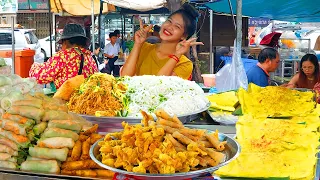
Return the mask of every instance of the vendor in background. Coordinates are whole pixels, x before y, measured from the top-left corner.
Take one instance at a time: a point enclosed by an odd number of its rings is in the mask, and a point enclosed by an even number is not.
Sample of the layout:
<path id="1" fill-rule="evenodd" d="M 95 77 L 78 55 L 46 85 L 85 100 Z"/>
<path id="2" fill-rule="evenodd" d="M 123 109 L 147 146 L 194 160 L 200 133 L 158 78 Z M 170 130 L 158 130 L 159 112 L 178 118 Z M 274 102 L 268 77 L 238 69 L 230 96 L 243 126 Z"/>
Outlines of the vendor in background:
<path id="1" fill-rule="evenodd" d="M 147 38 L 148 33 L 152 27 L 151 25 L 143 29 L 142 21 L 140 21 L 140 29 L 135 34 L 135 42 L 132 50 L 121 71 L 121 76 L 150 75 L 178 76 L 184 79 L 189 79 L 191 76 L 193 68 L 193 63 L 183 54 L 187 53 L 191 46 L 196 45 L 203 45 L 203 42 L 196 42 L 196 38 L 191 38 L 195 31 L 197 26 L 196 24 L 199 14 L 190 4 L 185 3 L 180 9 L 172 13 L 167 20 L 167 21 L 162 24 L 160 32 L 161 43 L 156 44 L 152 44 L 145 42 Z"/>
<path id="2" fill-rule="evenodd" d="M 258 64 L 250 68 L 247 73 L 248 83 L 253 83 L 261 87 L 265 87 L 269 85 L 270 84 L 269 77 L 269 73 L 276 71 L 278 67 L 280 62 L 279 54 L 276 49 L 270 48 L 266 48 L 262 50 L 258 56 Z"/>
<path id="3" fill-rule="evenodd" d="M 286 87 L 291 88 L 302 88 L 313 89 L 316 83 L 318 82 L 319 78 L 319 67 L 318 60 L 316 56 L 312 54 L 307 54 L 303 56 L 300 62 L 300 67 L 301 67 L 298 74 L 296 74 L 286 86 Z"/>
<path id="4" fill-rule="evenodd" d="M 91 49 L 93 48 L 91 45 L 90 49 L 93 53 L 92 58 L 95 60 L 97 67 L 99 70 L 100 71 L 105 68 L 108 63 L 108 61 L 104 59 L 103 60 L 99 59 L 100 49 L 101 49 L 99 44 L 97 43 L 95 43 L 95 50 Z"/>
<path id="5" fill-rule="evenodd" d="M 104 55 L 106 59 L 107 57 L 108 63 L 108 74 L 113 74 L 115 76 L 119 76 L 119 70 L 115 70 L 115 66 L 114 64 L 116 60 L 117 60 L 120 53 L 120 46 L 117 42 L 117 35 L 113 33 L 110 33 L 109 35 L 110 39 L 110 43 L 106 45 L 105 49 L 104 50 Z"/>
<path id="6" fill-rule="evenodd" d="M 81 25 L 77 24 L 68 24 L 63 28 L 63 33 L 61 37 L 57 43 L 62 44 L 62 49 L 58 52 L 46 62 L 41 64 L 37 63 L 34 63 L 31 68 L 29 74 L 30 77 L 35 77 L 39 84 L 47 84 L 53 82 L 57 89 L 68 79 L 82 74 L 86 78 L 91 75 L 98 71 L 97 66 L 93 58 L 90 51 L 86 49 L 88 38 L 87 40 L 86 34 L 84 29 Z"/>
<path id="7" fill-rule="evenodd" d="M 116 43 L 117 42 L 120 46 L 122 46 L 122 42 L 120 30 L 115 30 L 113 33 L 116 35 L 117 39 Z"/>
<path id="8" fill-rule="evenodd" d="M 152 44 L 156 44 L 161 42 L 160 36 L 159 31 L 160 33 L 160 26 L 156 25 L 153 27 L 153 33 L 152 31 L 151 36 L 148 37 L 146 41 L 147 42 Z"/>

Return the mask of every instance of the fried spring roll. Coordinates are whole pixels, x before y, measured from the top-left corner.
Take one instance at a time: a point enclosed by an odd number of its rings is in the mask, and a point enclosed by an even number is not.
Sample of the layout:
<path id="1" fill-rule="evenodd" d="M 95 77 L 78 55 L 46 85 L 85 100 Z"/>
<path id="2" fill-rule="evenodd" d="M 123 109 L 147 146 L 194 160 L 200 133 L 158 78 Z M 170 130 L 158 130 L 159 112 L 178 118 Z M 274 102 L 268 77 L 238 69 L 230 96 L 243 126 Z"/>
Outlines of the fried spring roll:
<path id="1" fill-rule="evenodd" d="M 220 142 L 219 139 L 214 136 L 207 134 L 205 136 L 207 139 L 214 147 L 215 148 L 219 151 L 223 151 L 225 148 L 225 142 Z"/>
<path id="2" fill-rule="evenodd" d="M 49 120 L 48 127 L 51 128 L 57 128 L 69 130 L 76 131 L 74 132 L 79 133 L 81 131 L 82 127 L 77 121 L 69 120 L 51 120 L 50 122 Z"/>
<path id="3" fill-rule="evenodd" d="M 0 144 L 7 146 L 11 148 L 16 151 L 20 150 L 19 149 L 18 143 L 17 145 L 14 141 L 13 141 L 1 135 L 0 136 Z"/>
<path id="4" fill-rule="evenodd" d="M 203 158 L 206 162 L 208 165 L 212 166 L 216 166 L 220 163 L 218 163 L 213 159 L 209 156 L 204 156 Z"/>
<path id="5" fill-rule="evenodd" d="M 91 129 L 86 130 L 83 134 L 89 136 L 93 133 L 95 133 L 96 132 L 98 128 L 98 124 L 95 124 L 95 125 L 90 128 Z"/>
<path id="6" fill-rule="evenodd" d="M 183 133 L 187 133 L 191 135 L 199 138 L 200 139 L 205 134 L 206 130 L 194 129 L 186 128 L 182 128 L 181 130 L 180 128 L 180 133 L 183 132 Z"/>
<path id="7" fill-rule="evenodd" d="M 85 160 L 90 159 L 89 153 L 90 147 L 90 138 L 89 138 L 84 142 L 82 144 L 82 154 L 80 158 L 80 160 Z"/>
<path id="8" fill-rule="evenodd" d="M 211 148 L 206 148 L 206 151 L 211 158 L 218 164 L 225 161 L 225 154 L 216 151 Z"/>
<path id="9" fill-rule="evenodd" d="M 97 174 L 97 177 L 106 177 L 113 178 L 115 173 L 109 170 L 96 170 L 98 169 L 94 170 Z"/>
<path id="10" fill-rule="evenodd" d="M 0 168 L 15 169 L 17 169 L 17 164 L 13 162 L 7 161 L 0 161 Z"/>
<path id="11" fill-rule="evenodd" d="M 179 147 L 177 148 L 184 150 L 185 151 L 188 149 L 186 147 L 174 139 L 171 134 L 167 134 L 166 136 L 171 143 L 176 147 Z"/>
<path id="12" fill-rule="evenodd" d="M 58 149 L 53 149 L 37 147 L 29 147 L 29 152 L 30 156 L 31 156 L 44 159 L 52 159 L 62 161 L 66 161 L 68 152 L 68 148 Z"/>
<path id="13" fill-rule="evenodd" d="M 180 133 L 185 136 L 194 141 L 198 141 L 198 138 L 190 134 L 185 131 L 180 131 L 180 130 L 179 128 L 179 133 Z"/>
<path id="14" fill-rule="evenodd" d="M 177 131 L 173 133 L 172 136 L 177 139 L 182 143 L 188 145 L 191 143 L 194 143 L 194 141 L 193 141 L 187 137 L 183 135 Z"/>
<path id="15" fill-rule="evenodd" d="M 100 139 L 104 137 L 103 136 L 99 134 L 93 133 L 95 134 L 91 134 L 90 139 L 90 144 L 93 144 Z"/>
<path id="16" fill-rule="evenodd" d="M 15 150 L 8 146 L 1 144 L 0 145 L 0 153 L 7 153 L 13 156 L 18 156 L 18 151 Z"/>
<path id="17" fill-rule="evenodd" d="M 0 135 L 1 135 L 13 141 L 19 145 L 24 148 L 27 148 L 30 143 L 30 141 L 26 136 L 18 135 L 9 131 L 3 130 L 5 129 L 0 128 Z"/>
<path id="18" fill-rule="evenodd" d="M 80 136 L 76 133 L 72 131 L 58 128 L 47 128 L 44 132 L 41 137 L 43 138 L 60 137 L 71 138 L 75 141 L 77 141 L 79 137 Z"/>
<path id="19" fill-rule="evenodd" d="M 21 164 L 21 168 L 20 169 L 24 171 L 33 171 L 37 172 L 52 173 L 58 173 L 60 172 L 60 168 L 58 162 L 55 160 L 27 160 Z"/>
<path id="20" fill-rule="evenodd" d="M 19 115 L 36 120 L 37 123 L 40 123 L 41 119 L 42 119 L 44 112 L 42 109 L 34 108 L 36 107 L 24 106 L 17 106 L 13 105 L 8 111 L 8 113 L 12 114 Z"/>
<path id="21" fill-rule="evenodd" d="M 183 126 L 174 122 L 160 118 L 159 120 L 158 118 L 158 122 L 162 125 L 169 126 L 173 128 L 178 128 L 178 129 L 182 127 L 183 127 Z"/>
<path id="22" fill-rule="evenodd" d="M 82 143 L 83 142 L 85 141 L 90 137 L 82 134 L 80 134 L 79 139 Z"/>
<path id="23" fill-rule="evenodd" d="M 60 120 L 72 120 L 72 116 L 65 112 L 59 111 L 50 110 L 46 110 L 44 113 L 44 115 L 42 121 Z"/>
<path id="24" fill-rule="evenodd" d="M 66 148 L 72 149 L 74 147 L 75 143 L 72 138 L 58 137 L 51 137 L 53 138 L 40 139 L 37 144 L 38 144 L 39 147 L 43 147 L 55 149 Z"/>
<path id="25" fill-rule="evenodd" d="M 13 105 L 18 106 L 29 106 L 34 107 L 40 109 L 42 108 L 42 100 L 38 99 L 34 99 L 36 100 L 19 100 L 14 102 Z"/>
<path id="26" fill-rule="evenodd" d="M 207 141 L 200 141 L 200 144 L 202 144 L 207 148 L 213 148 L 212 142 L 211 144 L 210 142 L 206 140 Z"/>
<path id="27" fill-rule="evenodd" d="M 82 143 L 79 139 L 78 141 L 76 141 L 75 145 L 72 150 L 71 157 L 72 160 L 74 161 L 78 161 L 80 159 L 82 148 Z"/>
<path id="28" fill-rule="evenodd" d="M 157 125 L 158 128 L 162 128 L 166 131 L 165 132 L 172 134 L 176 131 L 178 131 L 178 129 L 170 127 L 171 126 L 161 125 Z"/>
<path id="29" fill-rule="evenodd" d="M 35 135 L 39 135 L 44 132 L 44 131 L 47 127 L 47 122 L 42 122 L 34 126 L 33 130 L 35 134 Z"/>
<path id="30" fill-rule="evenodd" d="M 91 177 L 97 177 L 97 172 L 94 171 L 96 170 L 74 170 L 72 171 L 63 169 L 61 172 L 61 174 L 68 175 L 76 176 Z"/>
<path id="31" fill-rule="evenodd" d="M 161 119 L 169 120 L 171 117 L 169 114 L 162 109 L 158 110 L 155 112 L 155 113 L 158 118 L 163 118 Z"/>
<path id="32" fill-rule="evenodd" d="M 94 169 L 98 169 L 101 167 L 92 160 L 84 160 L 82 161 L 78 161 L 64 162 L 62 165 L 62 169 L 69 170 L 77 170 Z"/>

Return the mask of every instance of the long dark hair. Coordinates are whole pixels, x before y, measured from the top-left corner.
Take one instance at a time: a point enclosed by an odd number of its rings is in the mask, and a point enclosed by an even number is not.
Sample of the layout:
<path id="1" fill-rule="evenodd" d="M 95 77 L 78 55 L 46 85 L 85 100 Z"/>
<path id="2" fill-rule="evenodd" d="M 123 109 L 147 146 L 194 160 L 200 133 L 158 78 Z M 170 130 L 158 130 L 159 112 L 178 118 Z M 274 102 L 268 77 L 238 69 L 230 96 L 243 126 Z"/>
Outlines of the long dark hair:
<path id="1" fill-rule="evenodd" d="M 185 30 L 184 34 L 187 38 L 187 39 L 189 38 L 195 33 L 197 25 L 197 19 L 199 16 L 199 14 L 197 10 L 191 5 L 187 3 L 184 3 L 179 10 L 176 11 L 172 13 L 169 17 L 170 19 L 173 15 L 178 14 L 179 14 L 182 16 L 184 23 L 184 30 Z"/>
<path id="2" fill-rule="evenodd" d="M 300 62 L 299 78 L 298 83 L 300 86 L 304 86 L 306 87 L 308 82 L 307 77 L 302 68 L 302 64 L 307 61 L 310 61 L 314 66 L 315 67 L 313 75 L 314 77 L 314 81 L 315 83 L 318 82 L 319 78 L 319 67 L 318 60 L 316 56 L 312 54 L 307 54 L 303 56 Z"/>

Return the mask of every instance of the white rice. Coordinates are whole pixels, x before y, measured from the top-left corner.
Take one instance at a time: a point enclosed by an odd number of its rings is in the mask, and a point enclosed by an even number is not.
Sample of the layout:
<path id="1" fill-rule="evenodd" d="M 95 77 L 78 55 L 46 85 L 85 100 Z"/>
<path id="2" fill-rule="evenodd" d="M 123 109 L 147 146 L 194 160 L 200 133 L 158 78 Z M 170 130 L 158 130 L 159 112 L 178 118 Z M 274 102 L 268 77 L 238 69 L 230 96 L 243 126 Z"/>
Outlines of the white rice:
<path id="1" fill-rule="evenodd" d="M 184 80 L 178 77 L 174 76 L 139 76 L 129 77 L 124 80 L 124 82 L 128 87 L 127 94 L 130 98 L 131 101 L 129 105 L 129 117 L 141 117 L 140 110 L 152 113 L 156 110 L 163 109 L 171 115 L 175 114 L 179 116 L 179 115 L 190 114 L 205 108 L 209 102 L 206 98 L 202 88 L 198 86 L 195 82 L 191 81 Z"/>

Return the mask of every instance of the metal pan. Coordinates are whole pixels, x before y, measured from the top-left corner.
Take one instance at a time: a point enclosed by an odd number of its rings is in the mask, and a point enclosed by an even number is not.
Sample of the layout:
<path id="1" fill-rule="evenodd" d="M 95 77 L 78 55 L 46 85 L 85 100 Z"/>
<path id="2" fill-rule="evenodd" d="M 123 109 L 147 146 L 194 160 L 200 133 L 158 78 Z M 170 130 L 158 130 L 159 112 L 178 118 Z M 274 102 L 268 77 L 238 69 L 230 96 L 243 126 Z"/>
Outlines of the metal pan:
<path id="1" fill-rule="evenodd" d="M 84 118 L 94 124 L 98 124 L 99 126 L 98 132 L 111 132 L 113 128 L 114 129 L 121 129 L 123 128 L 121 124 L 124 120 L 125 121 L 130 124 L 137 124 L 141 123 L 141 121 L 142 117 L 98 117 L 89 115 L 77 114 L 80 116 Z M 178 117 L 180 121 L 184 124 L 191 121 L 196 119 L 200 116 L 199 114 L 203 112 L 208 110 L 210 106 L 210 103 L 208 103 L 204 108 L 194 112 L 190 114 L 186 114 L 180 115 Z M 156 118 L 155 116 L 154 114 L 154 118 Z"/>
<path id="2" fill-rule="evenodd" d="M 104 139 L 98 140 L 90 149 L 90 155 L 91 159 L 97 163 L 97 164 L 106 169 L 108 169 L 114 172 L 122 174 L 130 175 L 134 176 L 135 179 L 144 180 L 170 180 L 168 179 L 180 180 L 190 178 L 198 177 L 205 174 L 209 172 L 211 173 L 221 167 L 226 165 L 239 156 L 240 152 L 240 145 L 232 138 L 222 133 L 219 133 L 219 140 L 222 141 L 227 141 L 227 144 L 225 145 L 225 149 L 223 152 L 226 156 L 226 157 L 225 161 L 217 166 L 212 167 L 195 171 L 186 172 L 186 173 L 164 174 L 143 174 L 139 173 L 129 172 L 125 170 L 114 168 L 106 165 L 101 162 L 99 149 L 100 149 L 98 143 Z M 210 132 L 214 132 L 212 131 L 207 131 Z"/>

